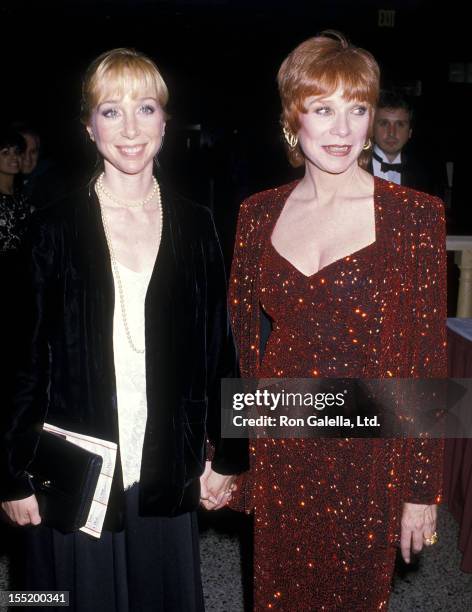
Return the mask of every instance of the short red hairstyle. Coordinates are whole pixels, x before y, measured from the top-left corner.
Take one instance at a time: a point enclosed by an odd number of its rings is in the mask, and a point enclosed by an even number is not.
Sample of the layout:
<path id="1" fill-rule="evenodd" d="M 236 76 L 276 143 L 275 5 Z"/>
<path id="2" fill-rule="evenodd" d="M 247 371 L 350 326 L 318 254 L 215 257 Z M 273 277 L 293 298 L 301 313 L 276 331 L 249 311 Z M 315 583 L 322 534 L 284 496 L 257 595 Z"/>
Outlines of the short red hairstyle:
<path id="1" fill-rule="evenodd" d="M 282 106 L 281 122 L 284 127 L 295 135 L 300 128 L 299 113 L 306 113 L 305 100 L 310 96 L 329 96 L 338 88 L 343 89 L 343 96 L 350 101 L 358 101 L 368 105 L 371 119 L 368 136 L 371 136 L 374 109 L 378 99 L 380 71 L 377 62 L 368 51 L 351 45 L 341 33 L 328 30 L 303 42 L 291 52 L 283 62 L 278 73 L 277 80 Z M 287 146 L 288 158 L 293 167 L 304 165 L 304 157 L 298 143 L 294 149 Z M 365 166 L 371 153 L 363 152 L 359 158 L 359 165 Z"/>

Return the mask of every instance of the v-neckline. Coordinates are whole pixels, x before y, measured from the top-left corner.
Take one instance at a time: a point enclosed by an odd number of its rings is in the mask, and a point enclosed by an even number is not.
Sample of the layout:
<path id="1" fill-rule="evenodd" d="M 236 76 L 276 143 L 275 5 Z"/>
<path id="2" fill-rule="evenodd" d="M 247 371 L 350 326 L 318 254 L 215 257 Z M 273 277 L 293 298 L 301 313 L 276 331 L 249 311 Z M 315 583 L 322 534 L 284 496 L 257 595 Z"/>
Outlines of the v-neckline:
<path id="1" fill-rule="evenodd" d="M 367 245 L 355 251 L 335 260 L 320 268 L 309 276 L 304 273 L 278 251 L 272 243 L 272 236 L 273 228 L 269 238 L 269 246 L 280 259 L 299 274 L 306 279 L 312 279 L 321 273 L 335 265 L 348 259 L 355 257 L 359 255 L 368 249 L 374 247 L 378 244 L 379 236 L 379 213 L 377 203 L 378 189 L 378 185 L 376 177 L 374 177 L 374 190 L 373 194 L 374 208 L 374 215 L 375 237 L 373 241 Z M 293 191 L 293 188 L 287 195 L 280 212 L 279 216 L 274 224 L 274 228 L 287 201 Z"/>

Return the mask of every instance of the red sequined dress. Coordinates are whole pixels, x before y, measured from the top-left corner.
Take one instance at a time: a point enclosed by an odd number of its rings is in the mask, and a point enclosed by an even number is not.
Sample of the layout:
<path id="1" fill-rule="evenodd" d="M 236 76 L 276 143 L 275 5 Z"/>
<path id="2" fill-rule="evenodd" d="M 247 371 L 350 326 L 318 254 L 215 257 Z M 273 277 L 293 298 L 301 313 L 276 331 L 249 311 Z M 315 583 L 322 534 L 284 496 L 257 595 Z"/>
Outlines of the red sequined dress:
<path id="1" fill-rule="evenodd" d="M 230 293 L 233 324 L 239 347 L 243 376 L 268 378 L 283 377 L 445 377 L 445 321 L 444 222 L 441 201 L 375 178 L 376 242 L 306 277 L 276 251 L 270 239 L 274 226 L 295 183 L 250 197 L 241 207 Z M 386 610 L 399 531 L 402 502 L 434 503 L 440 495 L 442 442 L 432 440 L 348 439 L 263 439 L 252 441 L 251 472 L 243 481 L 233 507 L 255 512 L 255 610 L 370 612 L 374 610 Z M 259 346 L 261 306 L 272 320 L 272 329 L 261 361 Z"/>

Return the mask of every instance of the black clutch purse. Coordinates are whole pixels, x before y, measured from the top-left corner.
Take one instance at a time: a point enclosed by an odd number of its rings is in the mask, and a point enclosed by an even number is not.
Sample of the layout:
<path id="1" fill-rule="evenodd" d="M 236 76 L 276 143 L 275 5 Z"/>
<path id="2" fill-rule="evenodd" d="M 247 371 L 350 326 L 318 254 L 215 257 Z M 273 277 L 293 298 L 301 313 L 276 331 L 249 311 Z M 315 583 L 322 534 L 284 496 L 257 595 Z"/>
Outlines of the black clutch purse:
<path id="1" fill-rule="evenodd" d="M 42 524 L 55 528 L 64 533 L 74 532 L 84 526 L 87 520 L 103 461 L 101 456 L 84 449 L 69 441 L 64 437 L 44 430 L 41 434 L 35 457 L 28 470 L 38 501 Z"/>

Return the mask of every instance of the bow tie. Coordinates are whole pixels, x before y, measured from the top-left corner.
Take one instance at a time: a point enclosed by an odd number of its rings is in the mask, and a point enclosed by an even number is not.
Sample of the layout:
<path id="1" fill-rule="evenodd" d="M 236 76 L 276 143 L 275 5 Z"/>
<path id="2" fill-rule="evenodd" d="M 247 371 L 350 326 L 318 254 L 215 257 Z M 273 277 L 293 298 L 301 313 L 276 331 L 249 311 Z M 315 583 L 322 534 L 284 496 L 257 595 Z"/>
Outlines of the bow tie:
<path id="1" fill-rule="evenodd" d="M 385 162 L 379 155 L 374 152 L 372 154 L 374 159 L 376 159 L 381 165 L 381 172 L 385 173 L 390 171 L 394 171 L 400 173 L 404 170 L 404 165 L 401 163 L 393 163 Z"/>

